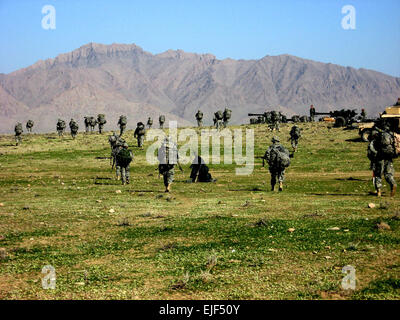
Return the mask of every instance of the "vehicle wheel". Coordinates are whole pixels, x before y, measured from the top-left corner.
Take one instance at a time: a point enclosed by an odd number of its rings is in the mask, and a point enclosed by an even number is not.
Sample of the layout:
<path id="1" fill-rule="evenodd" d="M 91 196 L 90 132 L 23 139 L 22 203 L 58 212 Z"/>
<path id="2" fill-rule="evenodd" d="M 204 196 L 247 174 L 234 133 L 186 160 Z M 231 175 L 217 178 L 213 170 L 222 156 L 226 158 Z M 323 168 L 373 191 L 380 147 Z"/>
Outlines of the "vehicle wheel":
<path id="1" fill-rule="evenodd" d="M 336 118 L 335 123 L 335 127 L 344 127 L 346 125 L 346 121 L 344 117 L 339 116 L 339 117 Z"/>
<path id="2" fill-rule="evenodd" d="M 371 131 L 367 129 L 364 129 L 361 133 L 361 137 L 362 141 L 367 142 L 369 141 L 369 137 L 371 133 Z"/>

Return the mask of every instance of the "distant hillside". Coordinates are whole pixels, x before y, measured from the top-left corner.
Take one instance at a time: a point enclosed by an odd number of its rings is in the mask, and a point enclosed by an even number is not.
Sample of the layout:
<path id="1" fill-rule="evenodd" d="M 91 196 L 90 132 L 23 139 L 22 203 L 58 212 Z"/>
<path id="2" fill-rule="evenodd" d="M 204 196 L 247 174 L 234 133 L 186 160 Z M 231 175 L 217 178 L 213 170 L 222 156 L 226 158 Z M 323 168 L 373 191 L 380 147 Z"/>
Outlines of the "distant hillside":
<path id="1" fill-rule="evenodd" d="M 128 127 L 133 128 L 137 122 L 146 120 L 148 116 L 153 117 L 156 124 L 159 114 L 165 114 L 167 119 L 176 119 L 181 126 L 194 123 L 194 114 L 199 108 L 205 113 L 205 123 L 211 123 L 213 111 L 229 106 L 233 111 L 233 123 L 248 122 L 247 113 L 278 109 L 289 115 L 308 113 L 309 104 L 315 104 L 317 111 L 347 108 L 365 108 L 369 114 L 377 114 L 384 106 L 393 104 L 400 95 L 400 79 L 373 71 L 316 62 L 288 55 L 267 56 L 259 60 L 219 60 L 210 54 L 198 54 L 171 50 L 155 55 L 144 51 L 136 45 L 117 44 L 107 45 L 91 43 L 73 51 L 45 61 L 40 61 L 29 67 L 9 74 L 0 74 L 0 132 L 11 132 L 16 121 L 35 120 L 36 126 L 35 131 L 54 131 L 57 118 L 69 119 L 73 117 L 79 120 L 82 129 L 84 116 L 105 113 L 108 121 L 105 129 L 114 129 L 120 114 L 128 115 Z"/>

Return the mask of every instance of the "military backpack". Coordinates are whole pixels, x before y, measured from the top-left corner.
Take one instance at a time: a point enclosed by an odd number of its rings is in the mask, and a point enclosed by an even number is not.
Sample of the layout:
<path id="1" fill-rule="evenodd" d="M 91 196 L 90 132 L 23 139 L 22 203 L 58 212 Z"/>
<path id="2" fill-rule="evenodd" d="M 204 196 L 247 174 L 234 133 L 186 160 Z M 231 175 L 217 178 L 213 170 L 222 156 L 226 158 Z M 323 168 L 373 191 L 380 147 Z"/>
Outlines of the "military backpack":
<path id="1" fill-rule="evenodd" d="M 117 153 L 116 158 L 117 162 L 119 166 L 125 167 L 129 165 L 133 159 L 131 151 L 127 149 L 123 148 Z"/>

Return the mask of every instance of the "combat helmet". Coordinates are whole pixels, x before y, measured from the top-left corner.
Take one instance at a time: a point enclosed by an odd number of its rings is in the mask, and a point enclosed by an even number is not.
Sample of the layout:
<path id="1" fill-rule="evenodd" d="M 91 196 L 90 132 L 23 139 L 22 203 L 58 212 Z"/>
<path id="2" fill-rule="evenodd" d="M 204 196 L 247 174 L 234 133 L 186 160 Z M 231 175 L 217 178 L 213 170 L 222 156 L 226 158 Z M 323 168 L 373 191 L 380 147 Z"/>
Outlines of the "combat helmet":
<path id="1" fill-rule="evenodd" d="M 280 141 L 279 137 L 275 136 L 270 140 L 274 143 L 276 142 L 280 142 Z"/>

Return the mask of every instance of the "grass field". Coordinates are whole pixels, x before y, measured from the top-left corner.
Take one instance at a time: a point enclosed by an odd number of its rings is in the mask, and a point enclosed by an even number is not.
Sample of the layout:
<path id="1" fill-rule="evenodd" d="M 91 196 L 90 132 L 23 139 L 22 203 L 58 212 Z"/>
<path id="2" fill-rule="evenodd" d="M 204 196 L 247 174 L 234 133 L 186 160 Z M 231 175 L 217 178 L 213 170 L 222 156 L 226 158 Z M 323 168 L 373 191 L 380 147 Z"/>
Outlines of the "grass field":
<path id="1" fill-rule="evenodd" d="M 280 193 L 270 191 L 269 172 L 257 161 L 252 176 L 235 176 L 235 165 L 210 165 L 210 173 L 219 181 L 208 184 L 188 184 L 189 166 L 185 165 L 183 174 L 177 171 L 171 194 L 165 194 L 162 179 L 158 179 L 156 168 L 145 163 L 145 151 L 132 147 L 136 159 L 131 167 L 131 184 L 126 186 L 115 180 L 107 159 L 95 159 L 109 156 L 108 134 L 79 135 L 75 141 L 68 134 L 61 140 L 54 134 L 23 135 L 23 144 L 16 147 L 12 135 L 0 135 L 0 238 L 0 247 L 4 249 L 0 264 L 0 299 L 400 299 L 400 197 L 390 198 L 387 183 L 382 199 L 368 193 L 373 190 L 365 143 L 359 141 L 357 131 L 331 128 L 321 123 L 299 125 L 304 129 L 299 149 L 286 172 L 285 191 Z M 272 136 L 264 125 L 255 126 L 255 156 L 263 156 Z M 342 268 L 347 265 L 355 266 L 357 281 L 355 290 L 341 289 Z M 55 290 L 43 290 L 41 268 L 51 264 L 56 270 L 57 284 Z M 286 146 L 290 125 L 283 125 L 279 135 Z M 135 145 L 132 130 L 124 134 L 129 144 Z M 389 224 L 390 230 L 376 228 L 381 221 Z M 395 169 L 400 172 L 400 160 L 395 160 Z M 369 208 L 368 203 L 374 203 L 376 208 Z"/>

